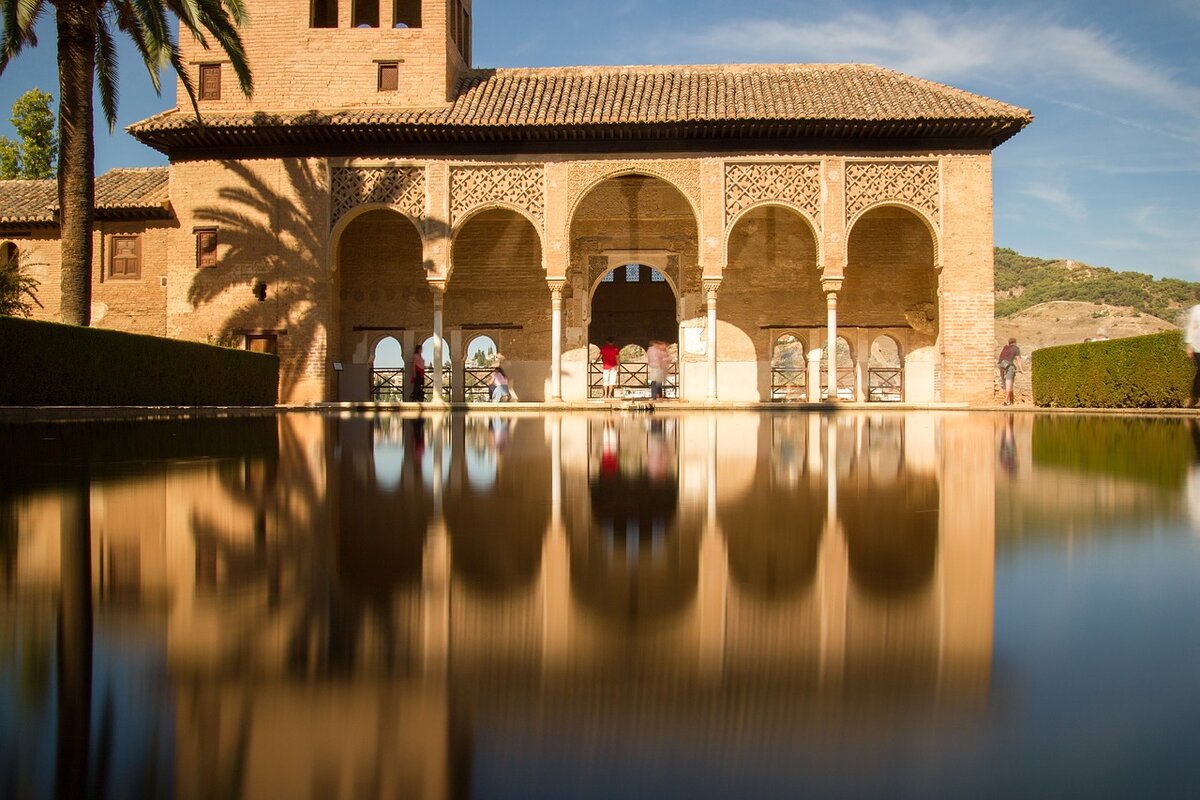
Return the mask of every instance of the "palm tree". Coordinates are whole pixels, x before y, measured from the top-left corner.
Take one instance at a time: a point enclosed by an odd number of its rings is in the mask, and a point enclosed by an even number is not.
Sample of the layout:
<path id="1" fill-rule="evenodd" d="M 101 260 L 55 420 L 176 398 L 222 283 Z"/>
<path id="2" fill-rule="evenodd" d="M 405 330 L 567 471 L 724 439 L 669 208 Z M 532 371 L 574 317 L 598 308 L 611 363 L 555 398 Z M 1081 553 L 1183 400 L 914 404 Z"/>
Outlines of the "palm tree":
<path id="1" fill-rule="evenodd" d="M 91 270 L 94 193 L 93 85 L 98 84 L 102 109 L 110 130 L 115 126 L 117 106 L 117 54 L 112 29 L 127 33 L 142 57 L 156 91 L 161 93 L 159 69 L 168 64 L 174 67 L 198 117 L 195 90 L 168 21 L 173 15 L 206 49 L 209 45 L 206 31 L 226 53 L 244 94 L 252 93 L 252 77 L 238 29 L 248 19 L 243 0 L 0 0 L 4 29 L 0 45 L 0 74 L 26 46 L 37 46 L 36 24 L 48 6 L 53 6 L 57 28 L 60 89 L 58 181 L 62 275 L 62 322 L 87 326 L 90 321 Z"/>

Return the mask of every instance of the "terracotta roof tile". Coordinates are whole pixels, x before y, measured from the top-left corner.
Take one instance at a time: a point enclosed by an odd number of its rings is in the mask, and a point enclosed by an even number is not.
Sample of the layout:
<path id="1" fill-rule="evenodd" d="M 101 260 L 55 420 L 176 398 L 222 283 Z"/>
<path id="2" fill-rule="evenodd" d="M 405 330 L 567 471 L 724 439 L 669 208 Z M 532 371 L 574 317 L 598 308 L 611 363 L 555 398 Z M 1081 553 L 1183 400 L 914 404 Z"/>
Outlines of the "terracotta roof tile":
<path id="1" fill-rule="evenodd" d="M 128 216 L 142 213 L 157 215 L 165 211 L 169 195 L 169 171 L 167 167 L 125 168 L 112 170 L 96 178 L 95 197 L 98 216 Z M 56 180 L 0 180 L 0 224 L 54 224 L 58 205 Z"/>
<path id="2" fill-rule="evenodd" d="M 662 67 L 590 67 L 472 70 L 461 79 L 453 102 L 441 108 L 358 108 L 297 112 L 211 112 L 204 115 L 204 128 L 229 128 L 378 125 L 482 129 L 746 122 L 892 123 L 897 122 L 997 122 L 1017 130 L 1033 119 L 1028 110 L 944 85 L 870 65 L 737 65 Z M 131 132 L 155 144 L 154 132 L 200 129 L 191 113 L 172 110 L 131 126 Z"/>

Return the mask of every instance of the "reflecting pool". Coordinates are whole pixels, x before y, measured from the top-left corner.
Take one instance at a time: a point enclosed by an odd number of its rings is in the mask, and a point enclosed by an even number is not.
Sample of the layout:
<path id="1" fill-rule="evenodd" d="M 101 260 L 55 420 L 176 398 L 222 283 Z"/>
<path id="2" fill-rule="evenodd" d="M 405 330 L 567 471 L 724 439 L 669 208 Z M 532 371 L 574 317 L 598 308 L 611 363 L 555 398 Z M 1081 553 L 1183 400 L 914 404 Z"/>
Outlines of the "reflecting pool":
<path id="1" fill-rule="evenodd" d="M 326 798 L 1197 797 L 1200 770 L 1200 427 L 1194 420 L 958 413 L 691 413 L 328 417 L 313 413 L 249 419 L 0 425 L 0 797 Z"/>

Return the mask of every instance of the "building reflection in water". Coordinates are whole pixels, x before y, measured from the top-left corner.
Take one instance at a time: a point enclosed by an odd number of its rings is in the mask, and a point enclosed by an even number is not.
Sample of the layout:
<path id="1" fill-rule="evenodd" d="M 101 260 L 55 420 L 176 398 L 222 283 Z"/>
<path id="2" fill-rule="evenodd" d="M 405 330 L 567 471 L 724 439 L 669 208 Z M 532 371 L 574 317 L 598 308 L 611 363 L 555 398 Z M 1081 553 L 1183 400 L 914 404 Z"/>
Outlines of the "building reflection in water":
<path id="1" fill-rule="evenodd" d="M 144 455 L 135 471 L 112 465 L 91 475 L 90 504 L 97 649 L 113 654 L 106 675 L 156 674 L 139 699 L 114 708 L 111 739 L 157 765 L 157 794 L 185 797 L 450 797 L 470 795 L 497 783 L 534 790 L 541 763 L 553 753 L 564 779 L 617 753 L 653 774 L 656 754 L 700 742 L 735 768 L 739 754 L 825 742 L 831 733 L 899 728 L 909 712 L 976 713 L 987 698 L 992 652 L 995 451 L 992 422 L 968 416 L 729 414 L 280 418 L 265 449 Z M 44 642 L 59 583 L 62 489 L 49 479 L 5 491 L 4 572 L 13 642 Z M 42 785 L 10 761 L 8 786 Z M 48 711 L 34 708 L 10 722 L 34 730 Z M 173 736 L 147 738 L 148 721 L 174 726 Z M 51 769 L 45 753 L 27 769 Z"/>

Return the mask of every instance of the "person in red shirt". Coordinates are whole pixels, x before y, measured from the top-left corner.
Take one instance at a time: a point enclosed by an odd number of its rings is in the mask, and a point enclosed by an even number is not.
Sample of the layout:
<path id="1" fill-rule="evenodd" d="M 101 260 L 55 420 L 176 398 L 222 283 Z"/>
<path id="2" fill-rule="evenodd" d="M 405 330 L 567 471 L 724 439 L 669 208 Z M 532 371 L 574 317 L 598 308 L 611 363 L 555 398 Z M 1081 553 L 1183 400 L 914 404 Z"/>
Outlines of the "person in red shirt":
<path id="1" fill-rule="evenodd" d="M 618 383 L 620 355 L 613 338 L 609 336 L 605 344 L 600 350 L 602 365 L 602 384 L 604 392 L 604 398 L 615 398 L 615 389 Z"/>

